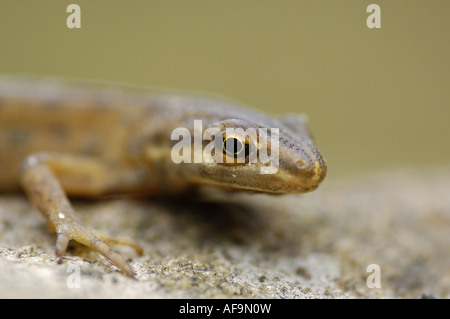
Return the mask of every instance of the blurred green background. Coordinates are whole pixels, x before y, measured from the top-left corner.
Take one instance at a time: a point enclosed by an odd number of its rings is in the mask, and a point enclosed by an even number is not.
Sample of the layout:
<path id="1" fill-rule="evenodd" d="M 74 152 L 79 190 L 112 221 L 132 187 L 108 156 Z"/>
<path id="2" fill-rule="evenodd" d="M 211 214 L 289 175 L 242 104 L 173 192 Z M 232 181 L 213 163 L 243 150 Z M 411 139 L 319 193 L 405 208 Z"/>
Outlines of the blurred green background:
<path id="1" fill-rule="evenodd" d="M 330 178 L 394 167 L 421 167 L 450 164 L 450 18 L 450 1 L 401 1 L 356 1 L 244 0 L 240 1 L 180 0 L 113 1 L 109 0 L 34 1 L 0 0 L 0 74 L 31 74 L 124 82 L 142 85 L 208 91 L 228 96 L 259 109 L 273 113 L 294 112 L 307 113 L 317 145 L 327 160 Z M 71 2 L 81 6 L 81 29 L 68 29 L 66 8 Z M 371 2 L 381 6 L 381 29 L 368 29 L 366 8 Z"/>

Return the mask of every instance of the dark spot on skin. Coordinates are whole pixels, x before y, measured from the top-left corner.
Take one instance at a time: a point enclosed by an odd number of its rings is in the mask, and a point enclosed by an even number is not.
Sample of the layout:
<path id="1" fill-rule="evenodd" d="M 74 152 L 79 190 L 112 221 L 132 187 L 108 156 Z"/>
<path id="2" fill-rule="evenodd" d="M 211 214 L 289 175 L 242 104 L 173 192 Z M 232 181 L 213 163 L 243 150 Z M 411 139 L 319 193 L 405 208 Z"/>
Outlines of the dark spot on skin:
<path id="1" fill-rule="evenodd" d="M 156 142 L 158 144 L 163 144 L 167 139 L 167 137 L 162 130 L 159 130 L 155 132 L 155 133 L 152 137 L 152 141 Z M 170 140 L 170 137 L 169 138 Z"/>
<path id="2" fill-rule="evenodd" d="M 60 139 L 65 139 L 67 138 L 69 134 L 68 130 L 66 126 L 57 124 L 58 125 L 54 125 L 51 129 L 52 134 L 57 138 Z"/>
<path id="3" fill-rule="evenodd" d="M 94 140 L 95 139 L 91 139 L 87 141 L 86 141 L 80 150 L 80 154 L 81 153 L 85 155 L 91 155 L 95 154 L 98 148 L 98 141 Z"/>
<path id="4" fill-rule="evenodd" d="M 282 144 L 289 147 L 291 146 L 290 142 L 286 139 L 280 137 L 279 141 L 280 143 L 281 144 Z"/>
<path id="5" fill-rule="evenodd" d="M 20 128 L 14 128 L 16 129 L 11 129 L 9 133 L 9 143 L 14 146 L 17 147 L 22 147 L 26 144 L 27 144 L 32 135 L 30 131 L 31 130 Z"/>

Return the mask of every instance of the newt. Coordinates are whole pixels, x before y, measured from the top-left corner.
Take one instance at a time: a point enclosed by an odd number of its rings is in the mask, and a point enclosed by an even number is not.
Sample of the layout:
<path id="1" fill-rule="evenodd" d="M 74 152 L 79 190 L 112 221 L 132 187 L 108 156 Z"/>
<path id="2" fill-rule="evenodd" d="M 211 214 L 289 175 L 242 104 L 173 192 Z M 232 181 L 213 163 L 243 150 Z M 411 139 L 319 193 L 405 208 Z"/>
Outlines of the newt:
<path id="1" fill-rule="evenodd" d="M 289 114 L 281 116 L 270 116 L 231 100 L 210 94 L 147 89 L 129 86 L 79 82 L 57 79 L 22 77 L 0 77 L 0 192 L 24 191 L 34 206 L 45 217 L 50 231 L 57 233 L 55 253 L 58 257 L 63 256 L 71 239 L 96 250 L 125 274 L 132 277 L 133 270 L 123 257 L 110 248 L 115 245 L 129 245 L 141 255 L 142 251 L 136 241 L 113 237 L 91 228 L 79 221 L 69 199 L 73 197 L 99 198 L 109 194 L 152 196 L 179 194 L 205 185 L 225 190 L 260 192 L 272 194 L 303 193 L 314 191 L 325 178 L 327 167 L 323 158 L 312 141 L 305 116 L 300 114 Z M 263 163 L 246 161 L 186 163 L 175 163 L 170 155 L 177 141 L 170 137 L 175 128 L 184 127 L 194 133 L 194 119 L 202 120 L 202 130 L 216 127 L 220 133 L 226 128 L 279 128 L 277 146 L 279 162 L 276 174 L 260 174 Z M 232 143 L 239 151 L 251 144 L 257 148 L 259 142 L 248 137 L 232 136 Z M 236 154 L 227 150 L 227 143 L 222 143 L 223 158 L 235 158 Z M 199 150 L 192 147 L 193 154 Z"/>

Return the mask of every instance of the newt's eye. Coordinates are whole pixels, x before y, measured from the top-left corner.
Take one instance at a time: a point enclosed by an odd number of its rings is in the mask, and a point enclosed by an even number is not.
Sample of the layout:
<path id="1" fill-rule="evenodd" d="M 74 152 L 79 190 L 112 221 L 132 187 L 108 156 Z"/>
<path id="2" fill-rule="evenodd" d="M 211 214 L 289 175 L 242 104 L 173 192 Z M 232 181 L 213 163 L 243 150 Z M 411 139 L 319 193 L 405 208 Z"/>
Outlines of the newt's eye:
<path id="1" fill-rule="evenodd" d="M 236 159 L 240 158 L 245 159 L 249 156 L 250 150 L 249 140 L 243 138 L 239 136 L 225 136 L 224 134 L 223 138 L 222 151 L 227 158 Z"/>
<path id="2" fill-rule="evenodd" d="M 253 141 L 254 138 L 243 132 L 227 132 L 224 130 L 214 136 L 214 156 L 217 163 L 225 165 L 238 165 L 247 164 L 251 162 L 257 153 L 256 147 Z"/>
<path id="3" fill-rule="evenodd" d="M 245 148 L 244 143 L 240 140 L 234 137 L 229 137 L 224 140 L 223 145 L 223 151 L 225 155 L 233 157 L 237 157 L 244 149 Z"/>

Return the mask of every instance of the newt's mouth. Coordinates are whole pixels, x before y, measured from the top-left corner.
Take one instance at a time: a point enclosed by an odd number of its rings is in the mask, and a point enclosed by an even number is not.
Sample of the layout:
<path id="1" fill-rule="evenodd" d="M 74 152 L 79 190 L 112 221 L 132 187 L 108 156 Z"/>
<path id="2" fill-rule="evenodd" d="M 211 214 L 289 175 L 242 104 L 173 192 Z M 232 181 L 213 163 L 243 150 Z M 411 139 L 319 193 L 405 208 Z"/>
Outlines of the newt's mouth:
<path id="1" fill-rule="evenodd" d="M 320 156 L 320 159 L 312 161 L 311 164 L 305 164 L 300 161 L 293 166 L 289 166 L 282 160 L 279 170 L 274 174 L 260 174 L 260 168 L 256 165 L 252 167 L 251 165 L 238 167 L 218 165 L 211 164 L 210 166 L 204 166 L 201 173 L 201 184 L 206 184 L 238 190 L 245 190 L 264 193 L 306 193 L 315 190 L 325 178 L 327 171 L 327 167 L 324 160 Z"/>

